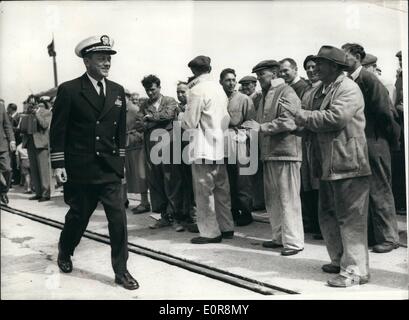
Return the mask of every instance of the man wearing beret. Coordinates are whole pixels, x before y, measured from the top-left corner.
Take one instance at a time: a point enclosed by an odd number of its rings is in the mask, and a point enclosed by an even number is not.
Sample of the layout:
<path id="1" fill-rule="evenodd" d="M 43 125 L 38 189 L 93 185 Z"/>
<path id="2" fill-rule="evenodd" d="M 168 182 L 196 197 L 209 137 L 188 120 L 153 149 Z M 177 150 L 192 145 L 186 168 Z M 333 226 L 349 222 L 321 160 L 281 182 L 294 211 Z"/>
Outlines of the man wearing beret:
<path id="1" fill-rule="evenodd" d="M 224 162 L 225 153 L 224 144 L 224 132 L 228 129 L 230 118 L 227 108 L 228 100 L 220 85 L 210 78 L 210 57 L 200 55 L 190 61 L 188 65 L 194 76 L 189 78 L 189 92 L 187 98 L 187 106 L 182 119 L 182 128 L 186 130 L 192 139 L 188 147 L 189 153 L 188 159 L 192 164 L 192 172 L 197 210 L 197 226 L 201 236 L 190 239 L 192 243 L 197 244 L 217 243 L 222 241 L 222 238 L 232 238 L 234 234 L 234 225 L 231 210 L 230 190 L 227 171 Z"/>
<path id="2" fill-rule="evenodd" d="M 259 160 L 257 171 L 252 177 L 252 192 L 253 210 L 265 210 L 265 205 L 263 179 L 263 166 L 261 161 Z M 244 94 L 248 95 L 253 101 L 254 108 L 256 113 L 259 105 L 259 102 L 262 97 L 261 92 L 256 91 L 257 77 L 251 76 L 246 76 L 239 80 L 239 82 L 242 86 Z"/>
<path id="3" fill-rule="evenodd" d="M 342 50 L 331 46 L 323 46 L 314 58 L 316 63 L 315 70 L 322 83 L 311 100 L 311 106 L 306 109 L 298 109 L 283 100 L 282 107 L 294 115 L 297 126 L 302 127 L 314 133 L 313 138 L 314 174 L 320 178 L 319 197 L 320 204 L 319 219 L 322 234 L 332 263 L 322 266 L 323 272 L 339 274 L 328 281 L 329 286 L 340 287 L 347 287 L 367 283 L 369 279 L 369 266 L 367 236 L 367 225 L 370 169 L 365 132 L 364 100 L 359 86 L 342 72 L 348 67 L 345 54 Z"/>
<path id="4" fill-rule="evenodd" d="M 65 218 L 65 224 L 60 236 L 59 244 L 58 267 L 65 273 L 71 272 L 73 267 L 71 258 L 99 201 L 102 203 L 107 217 L 111 248 L 111 261 L 115 276 L 115 282 L 130 290 L 136 289 L 140 286 L 127 270 L 128 249 L 127 244 L 127 224 L 120 180 L 124 178 L 124 165 L 126 134 L 126 104 L 124 88 L 118 84 L 107 79 L 111 63 L 111 56 L 117 52 L 112 49 L 113 41 L 106 35 L 89 37 L 80 42 L 75 49 L 76 55 L 83 59 L 87 71 L 80 77 L 64 83 L 59 86 L 53 109 L 50 133 L 51 161 L 58 182 L 64 183 L 64 200 L 70 208 Z"/>
<path id="5" fill-rule="evenodd" d="M 360 44 L 348 43 L 342 46 L 346 54 L 347 60 L 349 67 L 348 71 L 352 79 L 358 84 L 364 97 L 365 105 L 364 111 L 366 120 L 365 134 L 368 146 L 368 153 L 372 174 L 369 179 L 370 183 L 369 202 L 369 244 L 373 245 L 373 251 L 379 253 L 389 252 L 395 249 L 399 246 L 399 239 L 395 207 L 394 199 L 392 191 L 392 185 L 391 158 L 390 149 L 395 150 L 399 149 L 400 126 L 395 122 L 392 112 L 393 107 L 387 90 L 378 77 L 361 66 L 361 61 L 365 58 L 366 54 L 364 49 Z"/>
<path id="6" fill-rule="evenodd" d="M 290 58 L 286 58 L 280 61 L 280 72 L 281 76 L 285 81 L 285 82 L 293 88 L 297 94 L 297 96 L 301 99 L 304 92 L 304 91 L 308 85 L 308 83 L 298 75 L 298 68 L 296 63 L 294 59 Z"/>
<path id="7" fill-rule="evenodd" d="M 272 241 L 263 242 L 263 246 L 269 248 L 283 248 L 280 255 L 287 256 L 296 254 L 304 249 L 304 235 L 301 212 L 300 189 L 300 169 L 302 158 L 301 138 L 293 133 L 296 126 L 290 113 L 281 108 L 280 101 L 285 98 L 294 109 L 301 109 L 301 104 L 296 92 L 279 77 L 280 65 L 276 60 L 264 60 L 256 65 L 251 72 L 256 73 L 261 87 L 263 96 L 257 110 L 256 120 L 245 121 L 242 126 L 259 132 L 260 157 L 263 162 L 264 184 L 264 192 L 267 212 L 269 213 L 272 232 Z"/>
<path id="8" fill-rule="evenodd" d="M 233 217 L 237 226 L 244 226 L 250 224 L 253 220 L 251 212 L 252 210 L 251 176 L 241 174 L 239 169 L 245 165 L 240 163 L 241 159 L 239 153 L 244 150 L 246 154 L 249 146 L 246 133 L 241 126 L 243 122 L 255 119 L 255 112 L 252 99 L 246 95 L 234 90 L 237 84 L 235 70 L 230 68 L 226 68 L 221 72 L 219 81 L 228 98 L 228 111 L 230 116 L 228 145 L 230 150 L 234 156 L 229 158 L 234 158 L 234 163 L 227 163 L 227 168 L 229 179 L 232 210 Z"/>

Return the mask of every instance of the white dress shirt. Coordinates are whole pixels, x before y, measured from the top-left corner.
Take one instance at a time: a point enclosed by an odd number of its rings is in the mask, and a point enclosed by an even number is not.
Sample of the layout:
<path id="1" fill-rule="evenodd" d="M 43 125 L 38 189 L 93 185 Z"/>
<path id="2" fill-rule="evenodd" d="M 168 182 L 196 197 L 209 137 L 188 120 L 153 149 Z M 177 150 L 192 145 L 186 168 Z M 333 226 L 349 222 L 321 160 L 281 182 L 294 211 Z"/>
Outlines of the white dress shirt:
<path id="1" fill-rule="evenodd" d="M 100 87 L 98 85 L 98 80 L 96 80 L 91 76 L 87 73 L 86 73 L 88 77 L 93 85 L 98 95 L 100 94 Z M 105 78 L 101 78 L 103 79 L 99 81 L 103 84 L 104 94 L 105 97 L 106 95 L 106 87 Z"/>

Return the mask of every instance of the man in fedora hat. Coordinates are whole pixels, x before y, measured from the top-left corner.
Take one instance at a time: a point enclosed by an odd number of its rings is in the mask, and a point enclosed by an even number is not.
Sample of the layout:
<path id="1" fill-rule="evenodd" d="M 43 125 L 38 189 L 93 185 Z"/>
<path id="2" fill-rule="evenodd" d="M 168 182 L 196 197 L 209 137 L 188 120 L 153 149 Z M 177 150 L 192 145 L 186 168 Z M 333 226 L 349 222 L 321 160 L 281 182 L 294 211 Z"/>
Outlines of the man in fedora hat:
<path id="1" fill-rule="evenodd" d="M 364 99 L 358 85 L 344 74 L 344 70 L 348 67 L 345 54 L 342 50 L 331 46 L 322 46 L 318 53 L 313 59 L 316 63 L 315 71 L 322 83 L 311 100 L 308 110 L 298 109 L 283 100 L 282 107 L 293 114 L 297 126 L 302 127 L 314 133 L 313 138 L 313 152 L 316 175 L 320 178 L 319 197 L 320 204 L 319 219 L 321 231 L 332 263 L 322 266 L 323 272 L 339 274 L 328 282 L 329 286 L 344 287 L 367 283 L 369 279 L 369 265 L 367 239 L 367 224 L 370 170 L 365 132 Z"/>
<path id="2" fill-rule="evenodd" d="M 64 200 L 70 208 L 65 218 L 65 224 L 60 236 L 59 244 L 58 265 L 62 272 L 69 273 L 73 268 L 71 258 L 99 201 L 101 201 L 107 217 L 111 248 L 111 261 L 115 276 L 115 282 L 130 290 L 136 289 L 140 286 L 127 270 L 128 249 L 127 244 L 127 223 L 121 185 L 121 181 L 124 177 L 124 165 L 126 134 L 126 102 L 124 88 L 120 85 L 106 79 L 111 65 L 111 56 L 117 52 L 112 49 L 113 40 L 106 35 L 89 37 L 80 42 L 75 49 L 75 54 L 83 60 L 87 71 L 80 77 L 64 83 L 59 86 L 53 109 L 50 133 L 51 163 L 58 181 L 64 183 Z"/>
<path id="3" fill-rule="evenodd" d="M 361 45 L 353 43 L 346 43 L 342 47 L 346 54 L 348 65 L 350 66 L 348 70 L 350 77 L 358 84 L 364 97 L 365 105 L 364 109 L 366 121 L 365 131 L 368 147 L 368 153 L 372 174 L 370 178 L 369 207 L 369 244 L 373 246 L 373 251 L 379 253 L 385 253 L 391 251 L 399 246 L 399 238 L 394 199 L 392 189 L 391 155 L 390 150 L 398 150 L 399 146 L 400 126 L 395 122 L 392 111 L 393 106 L 386 88 L 380 81 L 377 76 L 363 68 L 361 63 L 367 57 L 364 49 Z"/>
<path id="4" fill-rule="evenodd" d="M 259 132 L 260 157 L 263 162 L 264 189 L 266 209 L 270 216 L 270 223 L 272 231 L 272 240 L 263 242 L 263 246 L 267 248 L 282 248 L 281 255 L 286 256 L 297 254 L 304 249 L 304 236 L 301 211 L 300 188 L 300 169 L 302 157 L 301 138 L 293 134 L 296 127 L 291 115 L 280 107 L 279 100 L 284 98 L 296 109 L 301 108 L 301 102 L 293 88 L 286 84 L 283 79 L 279 78 L 280 64 L 274 60 L 265 60 L 258 63 L 251 72 L 256 73 L 261 87 L 263 96 L 257 109 L 256 120 L 250 120 L 243 123 L 241 127 L 252 129 Z"/>

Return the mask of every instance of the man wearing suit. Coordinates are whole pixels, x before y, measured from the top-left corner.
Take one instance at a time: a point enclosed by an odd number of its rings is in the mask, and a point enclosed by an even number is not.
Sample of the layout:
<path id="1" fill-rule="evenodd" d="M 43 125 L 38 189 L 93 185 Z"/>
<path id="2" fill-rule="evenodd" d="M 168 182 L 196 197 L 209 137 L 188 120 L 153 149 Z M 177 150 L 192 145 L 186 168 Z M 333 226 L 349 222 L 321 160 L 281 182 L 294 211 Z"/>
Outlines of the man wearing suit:
<path id="1" fill-rule="evenodd" d="M 9 150 L 14 152 L 16 148 L 16 144 L 12 127 L 10 120 L 6 112 L 4 104 L 4 100 L 0 99 L 0 203 L 8 204 L 8 199 L 7 194 L 10 184 L 10 176 L 11 172 Z"/>
<path id="2" fill-rule="evenodd" d="M 305 90 L 308 86 L 308 83 L 298 75 L 298 68 L 296 62 L 291 58 L 286 58 L 280 61 L 280 75 L 285 81 L 285 82 L 293 88 L 299 98 L 301 99 L 303 94 Z"/>
<path id="3" fill-rule="evenodd" d="M 106 79 L 111 65 L 111 56 L 117 52 L 112 50 L 113 40 L 106 35 L 89 37 L 79 43 L 75 49 L 76 55 L 82 58 L 87 70 L 81 77 L 64 83 L 59 86 L 54 106 L 50 132 L 51 160 L 58 181 L 64 182 L 64 199 L 70 208 L 65 218 L 65 224 L 60 236 L 58 262 L 61 271 L 68 273 L 72 271 L 72 262 L 70 257 L 78 244 L 99 201 L 101 201 L 107 216 L 111 247 L 111 261 L 115 276 L 115 282 L 130 290 L 136 289 L 140 286 L 127 270 L 128 249 L 127 244 L 127 228 L 126 215 L 121 190 L 121 180 L 124 176 L 124 165 L 126 134 L 126 104 L 124 88 L 118 84 Z"/>
<path id="4" fill-rule="evenodd" d="M 399 126 L 395 121 L 393 117 L 392 110 L 393 106 L 386 88 L 375 75 L 362 67 L 361 61 L 365 58 L 366 54 L 363 47 L 358 44 L 351 44 L 347 43 L 342 48 L 346 53 L 347 61 L 350 67 L 348 70 L 351 78 L 358 84 L 363 94 L 365 102 L 365 113 L 366 123 L 365 132 L 367 140 L 369 159 L 372 171 L 370 178 L 369 209 L 369 230 L 373 229 L 373 238 L 369 243 L 374 244 L 373 251 L 379 253 L 389 252 L 398 247 L 399 239 L 395 207 L 394 199 L 392 191 L 392 187 L 391 156 L 390 149 L 395 150 L 399 147 Z"/>
<path id="5" fill-rule="evenodd" d="M 32 116 L 33 126 L 34 129 L 31 134 L 23 134 L 23 146 L 27 147 L 31 170 L 31 175 L 35 190 L 35 195 L 28 199 L 33 200 L 37 200 L 41 202 L 50 200 L 50 180 L 49 157 L 49 127 L 51 120 L 51 111 L 47 110 L 44 104 L 40 103 L 41 104 L 31 105 L 27 111 L 29 117 Z"/>

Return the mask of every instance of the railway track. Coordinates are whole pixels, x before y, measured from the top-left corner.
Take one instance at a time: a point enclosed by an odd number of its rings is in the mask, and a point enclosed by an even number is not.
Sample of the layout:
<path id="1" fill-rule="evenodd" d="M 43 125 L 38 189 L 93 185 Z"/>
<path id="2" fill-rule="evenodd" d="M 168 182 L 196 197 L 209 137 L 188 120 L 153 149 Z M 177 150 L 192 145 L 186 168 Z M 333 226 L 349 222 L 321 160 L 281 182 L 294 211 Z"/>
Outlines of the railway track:
<path id="1" fill-rule="evenodd" d="M 262 282 L 246 277 L 220 269 L 169 254 L 158 251 L 129 242 L 128 247 L 129 252 L 141 255 L 185 269 L 220 281 L 264 295 L 291 294 L 298 294 L 298 292 L 281 287 Z M 55 228 L 62 229 L 64 224 L 58 221 L 51 219 L 42 217 L 35 214 L 24 211 L 7 206 L 1 205 L 0 208 L 5 211 Z M 86 230 L 83 236 L 98 242 L 106 244 L 110 244 L 110 240 L 108 236 L 99 233 Z"/>

